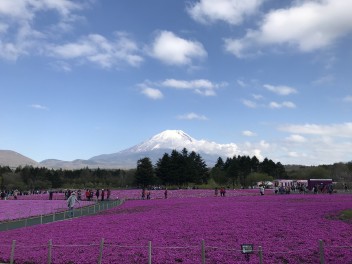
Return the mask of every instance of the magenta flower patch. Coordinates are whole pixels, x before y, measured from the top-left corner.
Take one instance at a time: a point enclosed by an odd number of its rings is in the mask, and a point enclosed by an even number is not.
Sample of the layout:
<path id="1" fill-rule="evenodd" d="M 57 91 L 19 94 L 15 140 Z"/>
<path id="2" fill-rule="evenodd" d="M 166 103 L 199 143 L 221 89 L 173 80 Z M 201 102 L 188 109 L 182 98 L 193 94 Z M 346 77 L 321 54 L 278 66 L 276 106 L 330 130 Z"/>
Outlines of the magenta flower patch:
<path id="1" fill-rule="evenodd" d="M 15 263 L 45 263 L 47 259 L 48 241 L 52 238 L 52 263 L 97 263 L 101 239 L 104 238 L 102 263 L 148 263 L 148 241 L 152 242 L 152 263 L 201 263 L 201 242 L 205 240 L 205 251 L 206 263 L 259 263 L 259 246 L 263 247 L 263 263 L 319 263 L 319 239 L 323 239 L 325 263 L 352 263 L 352 228 L 350 224 L 328 217 L 340 211 L 352 208 L 352 195 L 337 194 L 333 195 L 268 195 L 260 196 L 258 191 L 228 191 L 225 197 L 214 197 L 213 191 L 193 190 L 170 191 L 168 199 L 164 199 L 161 191 L 152 191 L 152 200 L 140 200 L 139 192 L 125 191 L 114 191 L 121 197 L 125 195 L 139 200 L 128 200 L 122 205 L 98 214 L 59 222 L 2 232 L 0 238 L 0 262 L 9 262 L 12 240 L 16 240 Z M 241 250 L 241 244 L 253 244 L 254 250 L 248 262 Z"/>

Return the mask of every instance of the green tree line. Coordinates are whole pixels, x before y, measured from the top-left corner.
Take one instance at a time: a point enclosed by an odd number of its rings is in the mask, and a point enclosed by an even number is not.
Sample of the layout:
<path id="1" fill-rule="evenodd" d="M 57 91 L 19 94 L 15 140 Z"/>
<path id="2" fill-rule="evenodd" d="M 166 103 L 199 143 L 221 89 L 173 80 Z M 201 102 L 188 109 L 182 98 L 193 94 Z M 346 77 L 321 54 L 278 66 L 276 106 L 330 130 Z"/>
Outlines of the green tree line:
<path id="1" fill-rule="evenodd" d="M 214 167 L 208 168 L 200 154 L 183 149 L 182 151 L 173 150 L 170 154 L 166 153 L 153 165 L 149 157 L 139 159 L 136 165 L 136 169 L 125 170 L 117 169 L 97 169 L 85 168 L 74 170 L 60 169 L 56 170 L 43 167 L 24 166 L 13 169 L 7 166 L 0 166 L 0 189 L 37 190 L 41 189 L 78 188 L 121 188 L 154 185 L 170 185 L 174 186 L 203 185 L 210 183 L 217 185 L 237 187 L 241 186 L 246 187 L 253 185 L 260 181 L 267 181 L 275 179 L 299 179 L 322 178 L 330 178 L 337 182 L 352 184 L 352 162 L 344 163 L 337 163 L 330 165 L 309 166 L 295 165 L 283 165 L 279 162 L 276 163 L 267 158 L 260 162 L 256 156 L 235 156 L 224 160 L 219 156 Z"/>
<path id="2" fill-rule="evenodd" d="M 164 185 L 184 186 L 190 184 L 207 184 L 209 177 L 209 170 L 205 162 L 200 155 L 193 151 L 190 154 L 186 148 L 185 148 L 180 152 L 173 150 L 170 155 L 166 153 L 159 159 L 154 168 L 151 161 L 148 157 L 138 160 L 137 165 L 135 183 L 136 185 L 145 187 L 149 185 Z"/>
<path id="3" fill-rule="evenodd" d="M 12 171 L 8 166 L 2 167 L 0 165 L 0 189 L 5 190 L 12 190 L 16 189 L 21 190 L 35 190 L 50 189 L 73 188 L 96 188 L 100 187 L 105 188 L 118 188 L 122 187 L 125 188 L 133 185 L 135 170 L 122 170 L 118 169 L 114 170 L 102 169 L 94 169 L 86 168 L 75 170 L 66 170 L 60 169 L 56 170 L 43 167 L 35 167 L 31 166 L 19 167 Z"/>

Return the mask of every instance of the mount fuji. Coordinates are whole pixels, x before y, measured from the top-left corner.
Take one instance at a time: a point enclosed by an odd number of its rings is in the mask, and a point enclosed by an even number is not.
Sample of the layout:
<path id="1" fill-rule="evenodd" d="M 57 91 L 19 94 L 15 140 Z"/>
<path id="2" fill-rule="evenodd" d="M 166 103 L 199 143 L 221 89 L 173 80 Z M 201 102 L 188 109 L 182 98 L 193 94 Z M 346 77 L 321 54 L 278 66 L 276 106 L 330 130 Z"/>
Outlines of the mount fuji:
<path id="1" fill-rule="evenodd" d="M 57 160 L 45 160 L 39 163 L 43 166 L 53 168 L 67 168 L 69 169 L 87 167 L 94 168 L 119 168 L 124 169 L 135 168 L 138 160 L 145 157 L 149 157 L 154 165 L 165 153 L 171 153 L 172 150 L 180 151 L 185 147 L 189 152 L 194 151 L 201 155 L 201 156 L 208 166 L 213 166 L 219 157 L 232 157 L 238 153 L 238 149 L 237 145 L 232 143 L 228 144 L 220 144 L 204 140 L 197 140 L 180 130 L 166 130 L 139 144 L 116 153 L 98 155 L 86 160 L 63 161 Z"/>
<path id="2" fill-rule="evenodd" d="M 166 153 L 171 153 L 172 150 L 180 151 L 185 147 L 189 152 L 194 151 L 200 154 L 207 164 L 210 166 L 214 165 L 218 157 L 231 157 L 235 155 L 238 147 L 234 144 L 218 144 L 214 142 L 210 142 L 205 140 L 197 140 L 180 130 L 165 130 L 146 141 L 125 150 L 111 154 L 106 154 L 93 157 L 88 161 L 107 164 L 118 164 L 124 167 L 136 167 L 137 160 L 148 156 L 154 164 Z"/>

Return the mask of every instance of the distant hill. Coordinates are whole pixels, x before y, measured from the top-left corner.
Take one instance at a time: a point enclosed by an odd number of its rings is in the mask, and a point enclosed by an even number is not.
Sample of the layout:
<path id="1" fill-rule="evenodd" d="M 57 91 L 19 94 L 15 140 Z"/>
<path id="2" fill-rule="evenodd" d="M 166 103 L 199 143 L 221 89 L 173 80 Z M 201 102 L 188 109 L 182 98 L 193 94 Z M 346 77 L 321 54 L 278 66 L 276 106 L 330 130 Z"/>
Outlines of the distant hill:
<path id="1" fill-rule="evenodd" d="M 0 150 L 0 166 L 8 166 L 11 168 L 16 168 L 20 166 L 24 167 L 24 166 L 28 165 L 33 166 L 39 166 L 39 163 L 29 158 L 14 151 L 8 150 Z"/>

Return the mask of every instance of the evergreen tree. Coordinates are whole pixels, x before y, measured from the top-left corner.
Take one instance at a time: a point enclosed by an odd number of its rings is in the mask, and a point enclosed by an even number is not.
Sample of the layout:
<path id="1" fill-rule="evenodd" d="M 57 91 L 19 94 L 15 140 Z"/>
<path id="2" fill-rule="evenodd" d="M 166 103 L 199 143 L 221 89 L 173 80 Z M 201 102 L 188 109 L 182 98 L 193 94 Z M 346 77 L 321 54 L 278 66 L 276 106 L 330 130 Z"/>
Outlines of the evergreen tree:
<path id="1" fill-rule="evenodd" d="M 155 169 L 155 173 L 157 177 L 163 185 L 171 184 L 172 183 L 172 179 L 170 177 L 170 161 L 171 163 L 170 157 L 168 153 L 165 153 L 162 158 L 157 161 Z"/>
<path id="2" fill-rule="evenodd" d="M 226 177 L 228 178 L 232 185 L 232 188 L 234 188 L 238 181 L 239 175 L 239 163 L 236 157 L 234 157 L 229 164 L 229 165 L 226 170 Z M 226 165 L 226 162 L 225 163 Z"/>
<path id="3" fill-rule="evenodd" d="M 135 181 L 136 185 L 140 185 L 145 188 L 146 187 L 149 185 L 153 185 L 155 181 L 153 167 L 151 161 L 148 157 L 146 157 L 137 161 L 137 168 L 135 174 Z"/>
<path id="4" fill-rule="evenodd" d="M 220 170 L 224 169 L 224 162 L 222 158 L 220 156 L 217 160 L 217 161 L 214 167 L 217 168 L 222 169 Z"/>

